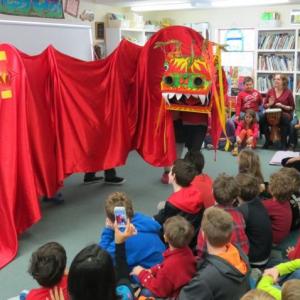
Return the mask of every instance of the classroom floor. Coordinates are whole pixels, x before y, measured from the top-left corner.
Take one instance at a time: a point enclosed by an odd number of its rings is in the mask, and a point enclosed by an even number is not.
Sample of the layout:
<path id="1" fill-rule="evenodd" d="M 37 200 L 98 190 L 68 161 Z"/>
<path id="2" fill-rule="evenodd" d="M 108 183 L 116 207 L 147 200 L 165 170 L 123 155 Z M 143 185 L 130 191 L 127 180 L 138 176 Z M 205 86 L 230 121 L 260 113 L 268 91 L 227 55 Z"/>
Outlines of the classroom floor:
<path id="1" fill-rule="evenodd" d="M 144 162 L 137 153 L 133 151 L 128 158 L 127 165 L 118 169 L 118 175 L 126 177 L 127 181 L 123 186 L 111 186 L 101 183 L 86 185 L 82 184 L 83 174 L 75 174 L 68 178 L 62 191 L 66 203 L 59 205 L 41 203 L 43 215 L 42 220 L 21 236 L 19 242 L 19 253 L 13 262 L 0 271 L 0 300 L 5 300 L 16 295 L 24 289 L 28 289 L 38 286 L 29 275 L 27 270 L 31 253 L 39 246 L 50 241 L 56 241 L 62 244 L 66 249 L 68 257 L 68 266 L 78 251 L 87 245 L 98 242 L 99 236 L 105 221 L 105 216 L 103 207 L 104 201 L 108 194 L 115 191 L 122 191 L 127 193 L 133 201 L 135 210 L 151 215 L 155 213 L 158 202 L 166 199 L 172 191 L 171 186 L 160 184 L 161 169 L 152 167 Z M 238 170 L 236 158 L 227 152 L 217 151 L 217 161 L 214 161 L 214 150 L 202 150 L 206 161 L 205 172 L 214 178 L 222 171 L 235 176 Z M 275 152 L 271 150 L 256 149 L 260 159 L 265 180 L 269 179 L 270 174 L 277 171 L 279 167 L 268 165 L 269 161 Z"/>

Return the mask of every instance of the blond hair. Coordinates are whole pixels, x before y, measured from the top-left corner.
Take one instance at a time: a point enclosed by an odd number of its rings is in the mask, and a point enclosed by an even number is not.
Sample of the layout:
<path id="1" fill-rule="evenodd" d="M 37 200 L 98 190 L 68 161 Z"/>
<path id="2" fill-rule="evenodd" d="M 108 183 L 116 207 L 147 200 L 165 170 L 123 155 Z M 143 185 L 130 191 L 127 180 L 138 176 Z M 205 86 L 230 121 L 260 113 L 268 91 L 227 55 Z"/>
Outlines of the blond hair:
<path id="1" fill-rule="evenodd" d="M 298 279 L 290 279 L 292 280 L 288 280 L 283 284 L 282 291 L 282 300 L 299 300 L 300 298 L 300 280 Z"/>
<path id="2" fill-rule="evenodd" d="M 262 290 L 254 289 L 249 291 L 239 300 L 275 300 L 275 298 L 266 292 Z"/>

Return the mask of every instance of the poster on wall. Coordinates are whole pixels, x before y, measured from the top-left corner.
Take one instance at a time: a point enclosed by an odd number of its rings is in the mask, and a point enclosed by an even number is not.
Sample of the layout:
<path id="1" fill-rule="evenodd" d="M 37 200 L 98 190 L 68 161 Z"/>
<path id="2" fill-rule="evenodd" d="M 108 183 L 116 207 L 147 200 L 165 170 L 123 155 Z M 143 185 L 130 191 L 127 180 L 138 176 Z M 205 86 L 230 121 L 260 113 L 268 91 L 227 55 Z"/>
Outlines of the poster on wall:
<path id="1" fill-rule="evenodd" d="M 35 0 L 31 1 L 17 0 L 12 1 L 8 0 L 0 0 L 0 14 L 4 14 L 22 16 L 38 17 L 47 18 L 53 18 L 60 19 L 64 18 L 62 0 L 47 0 L 39 1 Z"/>
<path id="2" fill-rule="evenodd" d="M 74 17 L 77 17 L 78 15 L 80 1 L 78 0 L 66 0 L 65 11 L 68 14 Z"/>

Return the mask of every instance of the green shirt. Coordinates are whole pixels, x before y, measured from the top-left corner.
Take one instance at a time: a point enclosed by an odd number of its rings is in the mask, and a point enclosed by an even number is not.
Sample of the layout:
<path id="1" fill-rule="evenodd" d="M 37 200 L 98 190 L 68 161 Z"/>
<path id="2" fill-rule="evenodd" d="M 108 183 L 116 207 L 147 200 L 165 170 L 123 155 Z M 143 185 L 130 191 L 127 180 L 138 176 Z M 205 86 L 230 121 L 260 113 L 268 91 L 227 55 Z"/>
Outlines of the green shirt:
<path id="1" fill-rule="evenodd" d="M 257 288 L 266 292 L 273 296 L 276 300 L 281 300 L 281 289 L 275 286 L 274 285 L 274 280 L 272 276 L 266 275 L 267 276 L 263 276 L 259 283 L 258 282 Z M 298 269 L 300 269 L 300 259 L 295 259 L 295 260 L 284 263 L 282 263 L 276 266 L 276 268 L 278 271 L 280 276 L 288 275 L 288 274 L 292 273 Z"/>

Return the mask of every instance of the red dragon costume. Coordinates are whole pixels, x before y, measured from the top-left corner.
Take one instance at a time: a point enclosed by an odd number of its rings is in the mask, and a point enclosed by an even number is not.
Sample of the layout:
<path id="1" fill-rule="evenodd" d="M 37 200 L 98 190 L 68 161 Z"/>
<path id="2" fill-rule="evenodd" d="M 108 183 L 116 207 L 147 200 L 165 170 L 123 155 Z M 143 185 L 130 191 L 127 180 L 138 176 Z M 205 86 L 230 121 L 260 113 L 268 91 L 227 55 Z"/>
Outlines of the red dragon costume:
<path id="1" fill-rule="evenodd" d="M 52 196 L 62 186 L 64 178 L 73 173 L 80 172 L 89 172 L 112 168 L 125 164 L 128 154 L 132 150 L 136 150 L 147 163 L 156 166 L 168 166 L 175 160 L 174 137 L 172 119 L 167 109 L 176 109 L 177 99 L 183 103 L 182 109 L 200 109 L 202 113 L 211 113 L 215 123 L 215 133 L 219 130 L 219 118 L 222 114 L 222 105 L 215 84 L 216 74 L 212 60 L 212 44 L 206 43 L 200 35 L 191 29 L 184 27 L 176 26 L 161 30 L 152 37 L 143 48 L 124 40 L 111 55 L 100 61 L 86 62 L 64 55 L 50 46 L 39 55 L 31 56 L 25 54 L 10 45 L 0 44 L 0 220 L 0 268 L 4 266 L 16 256 L 18 247 L 18 236 L 42 217 L 38 201 L 40 195 Z M 199 82 L 198 77 L 202 76 L 201 93 L 194 90 L 189 81 L 179 79 L 179 83 L 189 89 L 180 91 L 161 85 L 162 78 L 167 85 L 164 63 L 167 56 L 175 67 L 181 69 L 187 65 L 195 74 L 192 80 L 196 86 Z M 166 42 L 172 40 L 181 41 L 181 55 L 191 56 L 191 44 L 195 51 L 193 60 L 188 61 L 184 58 L 168 56 L 167 53 L 174 50 L 174 45 L 165 45 L 165 52 L 160 48 L 155 48 L 158 42 Z M 208 101 L 207 93 L 212 92 L 213 97 Z M 186 96 L 177 98 L 178 92 Z M 198 60 L 201 54 L 203 61 Z M 164 98 L 172 105 L 165 103 Z M 187 94 L 194 95 L 187 98 Z"/>

